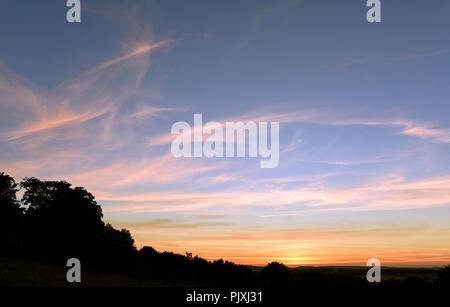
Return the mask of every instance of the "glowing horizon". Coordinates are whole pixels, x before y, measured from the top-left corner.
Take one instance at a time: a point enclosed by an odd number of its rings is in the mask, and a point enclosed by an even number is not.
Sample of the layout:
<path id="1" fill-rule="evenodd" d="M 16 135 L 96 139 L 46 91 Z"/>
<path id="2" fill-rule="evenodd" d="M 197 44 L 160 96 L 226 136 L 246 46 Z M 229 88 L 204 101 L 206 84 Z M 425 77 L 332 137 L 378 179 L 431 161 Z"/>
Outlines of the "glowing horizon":
<path id="1" fill-rule="evenodd" d="M 211 4 L 204 1 L 175 5 L 157 1 L 130 1 L 126 11 L 120 1 L 94 1 L 83 3 L 83 22 L 69 25 L 64 19 L 66 7 L 51 2 L 37 3 L 6 0 L 0 13 L 2 45 L 0 49 L 0 170 L 19 180 L 33 176 L 43 180 L 66 180 L 91 192 L 103 209 L 105 221 L 130 230 L 138 247 L 149 245 L 160 251 L 189 252 L 209 260 L 221 258 L 243 264 L 262 265 L 278 260 L 288 265 L 364 265 L 368 258 L 376 257 L 386 266 L 441 266 L 450 263 L 450 109 L 449 97 L 450 45 L 445 40 L 450 24 L 446 14 L 450 9 L 450 3 L 440 0 L 433 4 L 408 5 L 399 1 L 384 4 L 382 24 L 368 24 L 364 18 L 366 9 L 363 3 L 332 3 L 321 1 L 240 2 Z M 201 113 L 205 122 L 275 121 L 280 123 L 280 154 L 278 167 L 271 169 L 260 169 L 260 159 L 194 158 L 174 158 L 170 151 L 172 140 L 171 125 L 179 121 L 192 122 L 195 113 Z"/>

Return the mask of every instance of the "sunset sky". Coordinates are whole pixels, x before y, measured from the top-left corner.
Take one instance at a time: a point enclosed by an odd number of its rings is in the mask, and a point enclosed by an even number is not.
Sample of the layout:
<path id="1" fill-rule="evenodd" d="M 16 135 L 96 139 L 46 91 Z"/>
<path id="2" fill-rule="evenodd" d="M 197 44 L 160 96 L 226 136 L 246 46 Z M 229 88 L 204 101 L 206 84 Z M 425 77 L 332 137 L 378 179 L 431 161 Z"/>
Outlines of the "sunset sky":
<path id="1" fill-rule="evenodd" d="M 0 169 L 19 180 L 32 176 L 48 180 L 65 180 L 88 189 L 103 208 L 105 221 L 130 230 L 138 247 L 149 245 L 161 251 L 188 252 L 210 259 L 224 258 L 238 263 L 263 265 L 271 261 L 280 261 L 288 265 L 365 265 L 368 258 L 377 257 L 384 266 L 436 266 L 450 262 L 450 2 L 445 0 L 423 1 L 392 0 L 382 1 L 382 23 L 367 23 L 365 1 L 299 0 L 264 1 L 248 0 L 206 1 L 82 0 L 82 23 L 67 23 L 65 0 L 3 0 L 0 4 Z M 171 153 L 171 125 L 180 120 L 193 125 L 193 113 L 203 113 L 203 121 L 280 121 L 280 160 L 277 168 L 261 169 L 259 158 L 174 158 Z"/>

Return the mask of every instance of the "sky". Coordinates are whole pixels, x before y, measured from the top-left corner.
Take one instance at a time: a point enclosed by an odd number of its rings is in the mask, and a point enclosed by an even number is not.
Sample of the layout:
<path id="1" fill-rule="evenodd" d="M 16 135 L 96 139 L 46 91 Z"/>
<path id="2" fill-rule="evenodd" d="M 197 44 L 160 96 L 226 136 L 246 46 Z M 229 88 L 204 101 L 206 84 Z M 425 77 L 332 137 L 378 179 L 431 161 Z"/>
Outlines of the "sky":
<path id="1" fill-rule="evenodd" d="M 187 252 L 209 259 L 221 258 L 244 264 L 264 265 L 274 260 L 290 265 L 365 265 L 368 258 L 378 258 L 384 266 L 439 266 L 450 262 L 450 21 L 450 3 L 444 0 L 424 1 L 406 0 L 382 1 L 382 23 L 367 23 L 365 1 L 286 0 L 276 1 L 206 1 L 82 0 L 81 23 L 67 23 L 65 1 L 53 0 L 37 1 L 5 0 L 0 3 L 0 169 L 19 180 L 32 176 L 47 180 L 65 180 L 88 189 L 103 208 L 105 221 L 130 230 L 138 247 L 149 245 L 160 251 Z M 277 168 L 260 168 L 260 158 L 174 158 L 171 153 L 171 126 L 182 120 L 193 126 L 194 113 L 202 113 L 204 121 L 268 121 L 280 123 L 280 158 Z"/>

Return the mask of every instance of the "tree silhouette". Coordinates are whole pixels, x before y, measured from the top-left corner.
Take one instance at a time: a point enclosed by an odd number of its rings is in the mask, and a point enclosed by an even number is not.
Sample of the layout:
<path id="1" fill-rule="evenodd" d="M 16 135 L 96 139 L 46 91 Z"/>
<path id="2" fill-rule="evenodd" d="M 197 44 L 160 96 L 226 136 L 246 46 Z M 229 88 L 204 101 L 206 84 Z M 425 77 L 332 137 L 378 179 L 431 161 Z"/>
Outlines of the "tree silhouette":
<path id="1" fill-rule="evenodd" d="M 3 254 L 14 254 L 20 247 L 21 241 L 16 240 L 18 235 L 21 231 L 23 209 L 21 208 L 19 203 L 16 198 L 16 194 L 18 191 L 18 186 L 13 178 L 1 172 L 0 175 L 0 252 Z"/>
<path id="2" fill-rule="evenodd" d="M 263 268 L 261 273 L 261 277 L 265 286 L 270 287 L 285 287 L 290 285 L 292 277 L 288 269 L 284 264 L 277 262 L 272 262 Z"/>
<path id="3" fill-rule="evenodd" d="M 16 198 L 16 194 L 18 191 L 18 186 L 13 178 L 1 172 L 0 175 L 0 216 L 9 218 L 1 221 L 0 227 L 6 228 L 16 221 L 22 215 L 22 210 L 19 203 Z"/>
<path id="4" fill-rule="evenodd" d="M 21 182 L 21 186 L 25 191 L 21 202 L 26 206 L 25 217 L 30 236 L 36 245 L 31 248 L 35 255 L 39 257 L 52 258 L 63 261 L 70 257 L 92 257 L 93 249 L 100 239 L 104 227 L 102 209 L 95 201 L 94 196 L 81 187 L 72 188 L 70 183 L 63 181 L 44 181 L 34 178 L 26 178 Z"/>
<path id="5" fill-rule="evenodd" d="M 95 259 L 101 262 L 101 266 L 110 270 L 112 269 L 116 271 L 126 272 L 130 271 L 133 264 L 136 252 L 136 249 L 134 245 L 134 240 L 128 230 L 124 229 L 118 230 L 108 223 L 103 227 L 99 242 L 94 248 L 99 259 Z"/>

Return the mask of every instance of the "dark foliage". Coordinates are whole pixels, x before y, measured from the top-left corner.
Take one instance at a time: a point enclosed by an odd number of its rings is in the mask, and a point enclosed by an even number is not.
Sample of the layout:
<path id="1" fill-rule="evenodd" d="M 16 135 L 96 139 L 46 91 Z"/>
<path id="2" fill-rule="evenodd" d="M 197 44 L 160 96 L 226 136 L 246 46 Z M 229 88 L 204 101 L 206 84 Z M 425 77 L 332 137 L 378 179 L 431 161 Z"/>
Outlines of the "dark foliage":
<path id="1" fill-rule="evenodd" d="M 283 287 L 290 286 L 292 282 L 292 278 L 291 274 L 288 269 L 284 264 L 276 262 L 272 262 L 267 265 L 261 272 L 261 276 L 264 286 L 269 287 Z"/>
<path id="2" fill-rule="evenodd" d="M 20 203 L 16 200 L 16 194 L 18 191 L 18 186 L 13 178 L 1 172 L 0 175 L 0 253 L 3 254 L 7 251 L 15 251 L 20 249 L 21 241 L 17 241 L 19 235 L 22 231 L 23 219 L 23 211 L 20 207 Z"/>
<path id="3" fill-rule="evenodd" d="M 438 287 L 443 288 L 450 288 L 450 265 L 447 265 L 439 271 L 437 283 Z"/>

